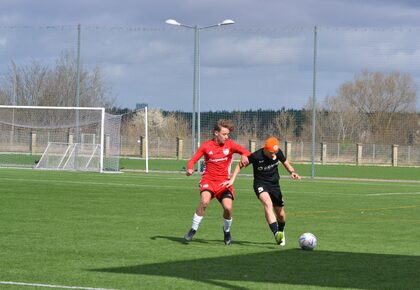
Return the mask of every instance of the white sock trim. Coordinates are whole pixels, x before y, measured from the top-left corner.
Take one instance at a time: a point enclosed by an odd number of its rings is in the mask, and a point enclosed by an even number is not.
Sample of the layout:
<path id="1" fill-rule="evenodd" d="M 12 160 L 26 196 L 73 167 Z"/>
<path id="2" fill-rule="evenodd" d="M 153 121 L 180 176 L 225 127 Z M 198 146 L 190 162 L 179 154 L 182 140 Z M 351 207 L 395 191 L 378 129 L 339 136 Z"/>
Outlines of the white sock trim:
<path id="1" fill-rule="evenodd" d="M 230 230 L 232 223 L 233 219 L 231 218 L 230 220 L 224 219 L 224 231 L 226 232 L 230 232 Z"/>
<path id="2" fill-rule="evenodd" d="M 192 222 L 192 226 L 191 228 L 197 231 L 200 224 L 203 218 L 203 216 L 198 216 L 195 212 L 193 218 Z"/>

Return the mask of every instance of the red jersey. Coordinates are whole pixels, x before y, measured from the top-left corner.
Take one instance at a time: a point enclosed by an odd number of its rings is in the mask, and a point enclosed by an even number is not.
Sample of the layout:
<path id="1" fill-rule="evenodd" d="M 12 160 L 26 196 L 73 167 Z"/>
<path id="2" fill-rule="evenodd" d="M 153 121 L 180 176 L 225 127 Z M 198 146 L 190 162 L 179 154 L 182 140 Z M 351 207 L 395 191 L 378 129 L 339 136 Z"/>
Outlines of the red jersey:
<path id="1" fill-rule="evenodd" d="M 233 154 L 236 153 L 247 156 L 251 154 L 251 153 L 240 145 L 228 138 L 224 144 L 219 144 L 213 139 L 200 144 L 201 145 L 196 152 L 193 157 L 189 160 L 188 165 L 188 169 L 193 169 L 195 163 L 204 155 L 204 164 L 203 179 L 214 181 L 218 181 L 222 182 L 228 180 L 230 177 L 231 166 Z"/>

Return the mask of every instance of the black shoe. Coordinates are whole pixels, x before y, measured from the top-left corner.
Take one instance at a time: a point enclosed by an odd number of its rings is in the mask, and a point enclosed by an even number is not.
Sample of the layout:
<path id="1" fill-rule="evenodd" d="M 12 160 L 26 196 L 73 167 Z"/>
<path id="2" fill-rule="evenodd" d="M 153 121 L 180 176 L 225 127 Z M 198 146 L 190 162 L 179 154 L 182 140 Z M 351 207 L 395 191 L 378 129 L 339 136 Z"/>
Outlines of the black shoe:
<path id="1" fill-rule="evenodd" d="M 232 241 L 231 239 L 231 235 L 230 232 L 225 232 L 223 228 L 224 236 L 224 241 L 225 245 L 230 245 Z"/>
<path id="2" fill-rule="evenodd" d="M 196 232 L 196 230 L 192 229 L 190 229 L 184 236 L 184 241 L 186 242 L 190 242 L 195 234 Z"/>

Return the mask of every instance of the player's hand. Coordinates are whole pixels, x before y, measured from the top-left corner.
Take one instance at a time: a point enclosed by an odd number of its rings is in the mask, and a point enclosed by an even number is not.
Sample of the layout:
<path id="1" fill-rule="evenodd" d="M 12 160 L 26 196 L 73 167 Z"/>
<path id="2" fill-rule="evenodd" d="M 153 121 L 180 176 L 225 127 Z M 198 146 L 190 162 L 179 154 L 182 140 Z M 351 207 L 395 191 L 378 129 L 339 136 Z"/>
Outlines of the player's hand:
<path id="1" fill-rule="evenodd" d="M 229 181 L 222 182 L 220 185 L 220 186 L 228 188 L 232 186 L 234 182 L 233 180 L 227 180 Z"/>
<path id="2" fill-rule="evenodd" d="M 194 170 L 192 169 L 187 169 L 186 172 L 186 176 L 189 176 L 193 174 L 194 172 Z"/>
<path id="3" fill-rule="evenodd" d="M 292 172 L 291 174 L 291 178 L 295 180 L 300 180 L 301 178 L 296 172 Z"/>
<path id="4" fill-rule="evenodd" d="M 249 160 L 247 156 L 243 155 L 241 155 L 241 158 L 240 163 L 239 163 L 241 168 L 244 167 L 245 167 L 249 164 Z"/>

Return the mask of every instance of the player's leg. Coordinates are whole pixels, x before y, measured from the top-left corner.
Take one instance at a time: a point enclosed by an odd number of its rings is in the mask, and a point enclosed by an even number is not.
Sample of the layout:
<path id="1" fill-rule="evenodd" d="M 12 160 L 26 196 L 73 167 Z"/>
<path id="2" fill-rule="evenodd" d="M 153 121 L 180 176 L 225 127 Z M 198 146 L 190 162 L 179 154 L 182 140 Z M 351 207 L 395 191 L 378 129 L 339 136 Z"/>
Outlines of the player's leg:
<path id="1" fill-rule="evenodd" d="M 264 209 L 265 217 L 270 229 L 272 232 L 275 238 L 277 244 L 281 243 L 283 239 L 283 235 L 282 231 L 279 231 L 277 222 L 276 217 L 273 211 L 273 204 L 270 196 L 267 192 L 263 192 L 259 194 L 259 199 L 263 205 Z"/>
<path id="2" fill-rule="evenodd" d="M 275 205 L 274 207 L 274 211 L 277 219 L 277 221 L 279 224 L 279 226 L 282 225 L 284 229 L 284 225 L 286 222 L 286 214 L 283 206 L 279 206 Z"/>
<path id="3" fill-rule="evenodd" d="M 269 192 L 263 192 L 259 194 L 259 199 L 262 204 L 264 208 L 265 217 L 268 224 L 270 225 L 274 223 L 276 223 L 276 218 L 273 212 L 273 205 L 269 194 L 267 193 Z"/>
<path id="4" fill-rule="evenodd" d="M 281 242 L 280 243 L 281 246 L 285 246 L 285 240 L 286 242 L 284 227 L 285 229 L 286 219 L 286 214 L 284 208 L 284 206 L 276 205 L 274 205 L 274 210 L 277 220 L 278 228 L 279 232 L 282 232 L 283 237 Z"/>
<path id="5" fill-rule="evenodd" d="M 184 240 L 187 242 L 191 241 L 194 235 L 198 229 L 201 222 L 205 213 L 205 211 L 209 204 L 212 198 L 212 193 L 208 191 L 202 191 L 200 194 L 200 201 L 192 220 L 192 224 L 191 228 L 184 236 Z"/>
<path id="6" fill-rule="evenodd" d="M 200 194 L 200 202 L 196 210 L 196 214 L 199 216 L 203 217 L 205 213 L 205 211 L 209 204 L 213 196 L 213 194 L 209 191 L 202 191 Z"/>
<path id="7" fill-rule="evenodd" d="M 276 217 L 273 211 L 273 203 L 271 195 L 272 186 L 266 184 L 254 183 L 254 191 L 259 200 L 263 204 L 264 208 L 265 217 L 270 229 L 274 236 L 277 244 L 280 244 L 283 237 L 281 232 L 278 230 L 278 226 L 276 222 Z"/>
<path id="8" fill-rule="evenodd" d="M 230 192 L 226 192 L 226 193 L 222 195 L 221 200 L 220 202 L 223 208 L 223 217 L 228 220 L 232 219 L 233 203 L 233 201 L 232 196 Z"/>
<path id="9" fill-rule="evenodd" d="M 223 225 L 224 238 L 224 242 L 226 245 L 230 245 L 232 241 L 230 231 L 233 219 L 232 220 L 233 200 L 233 195 L 230 191 L 226 191 L 220 196 L 219 200 L 221 205 L 222 205 L 223 211 L 224 224 Z"/>

